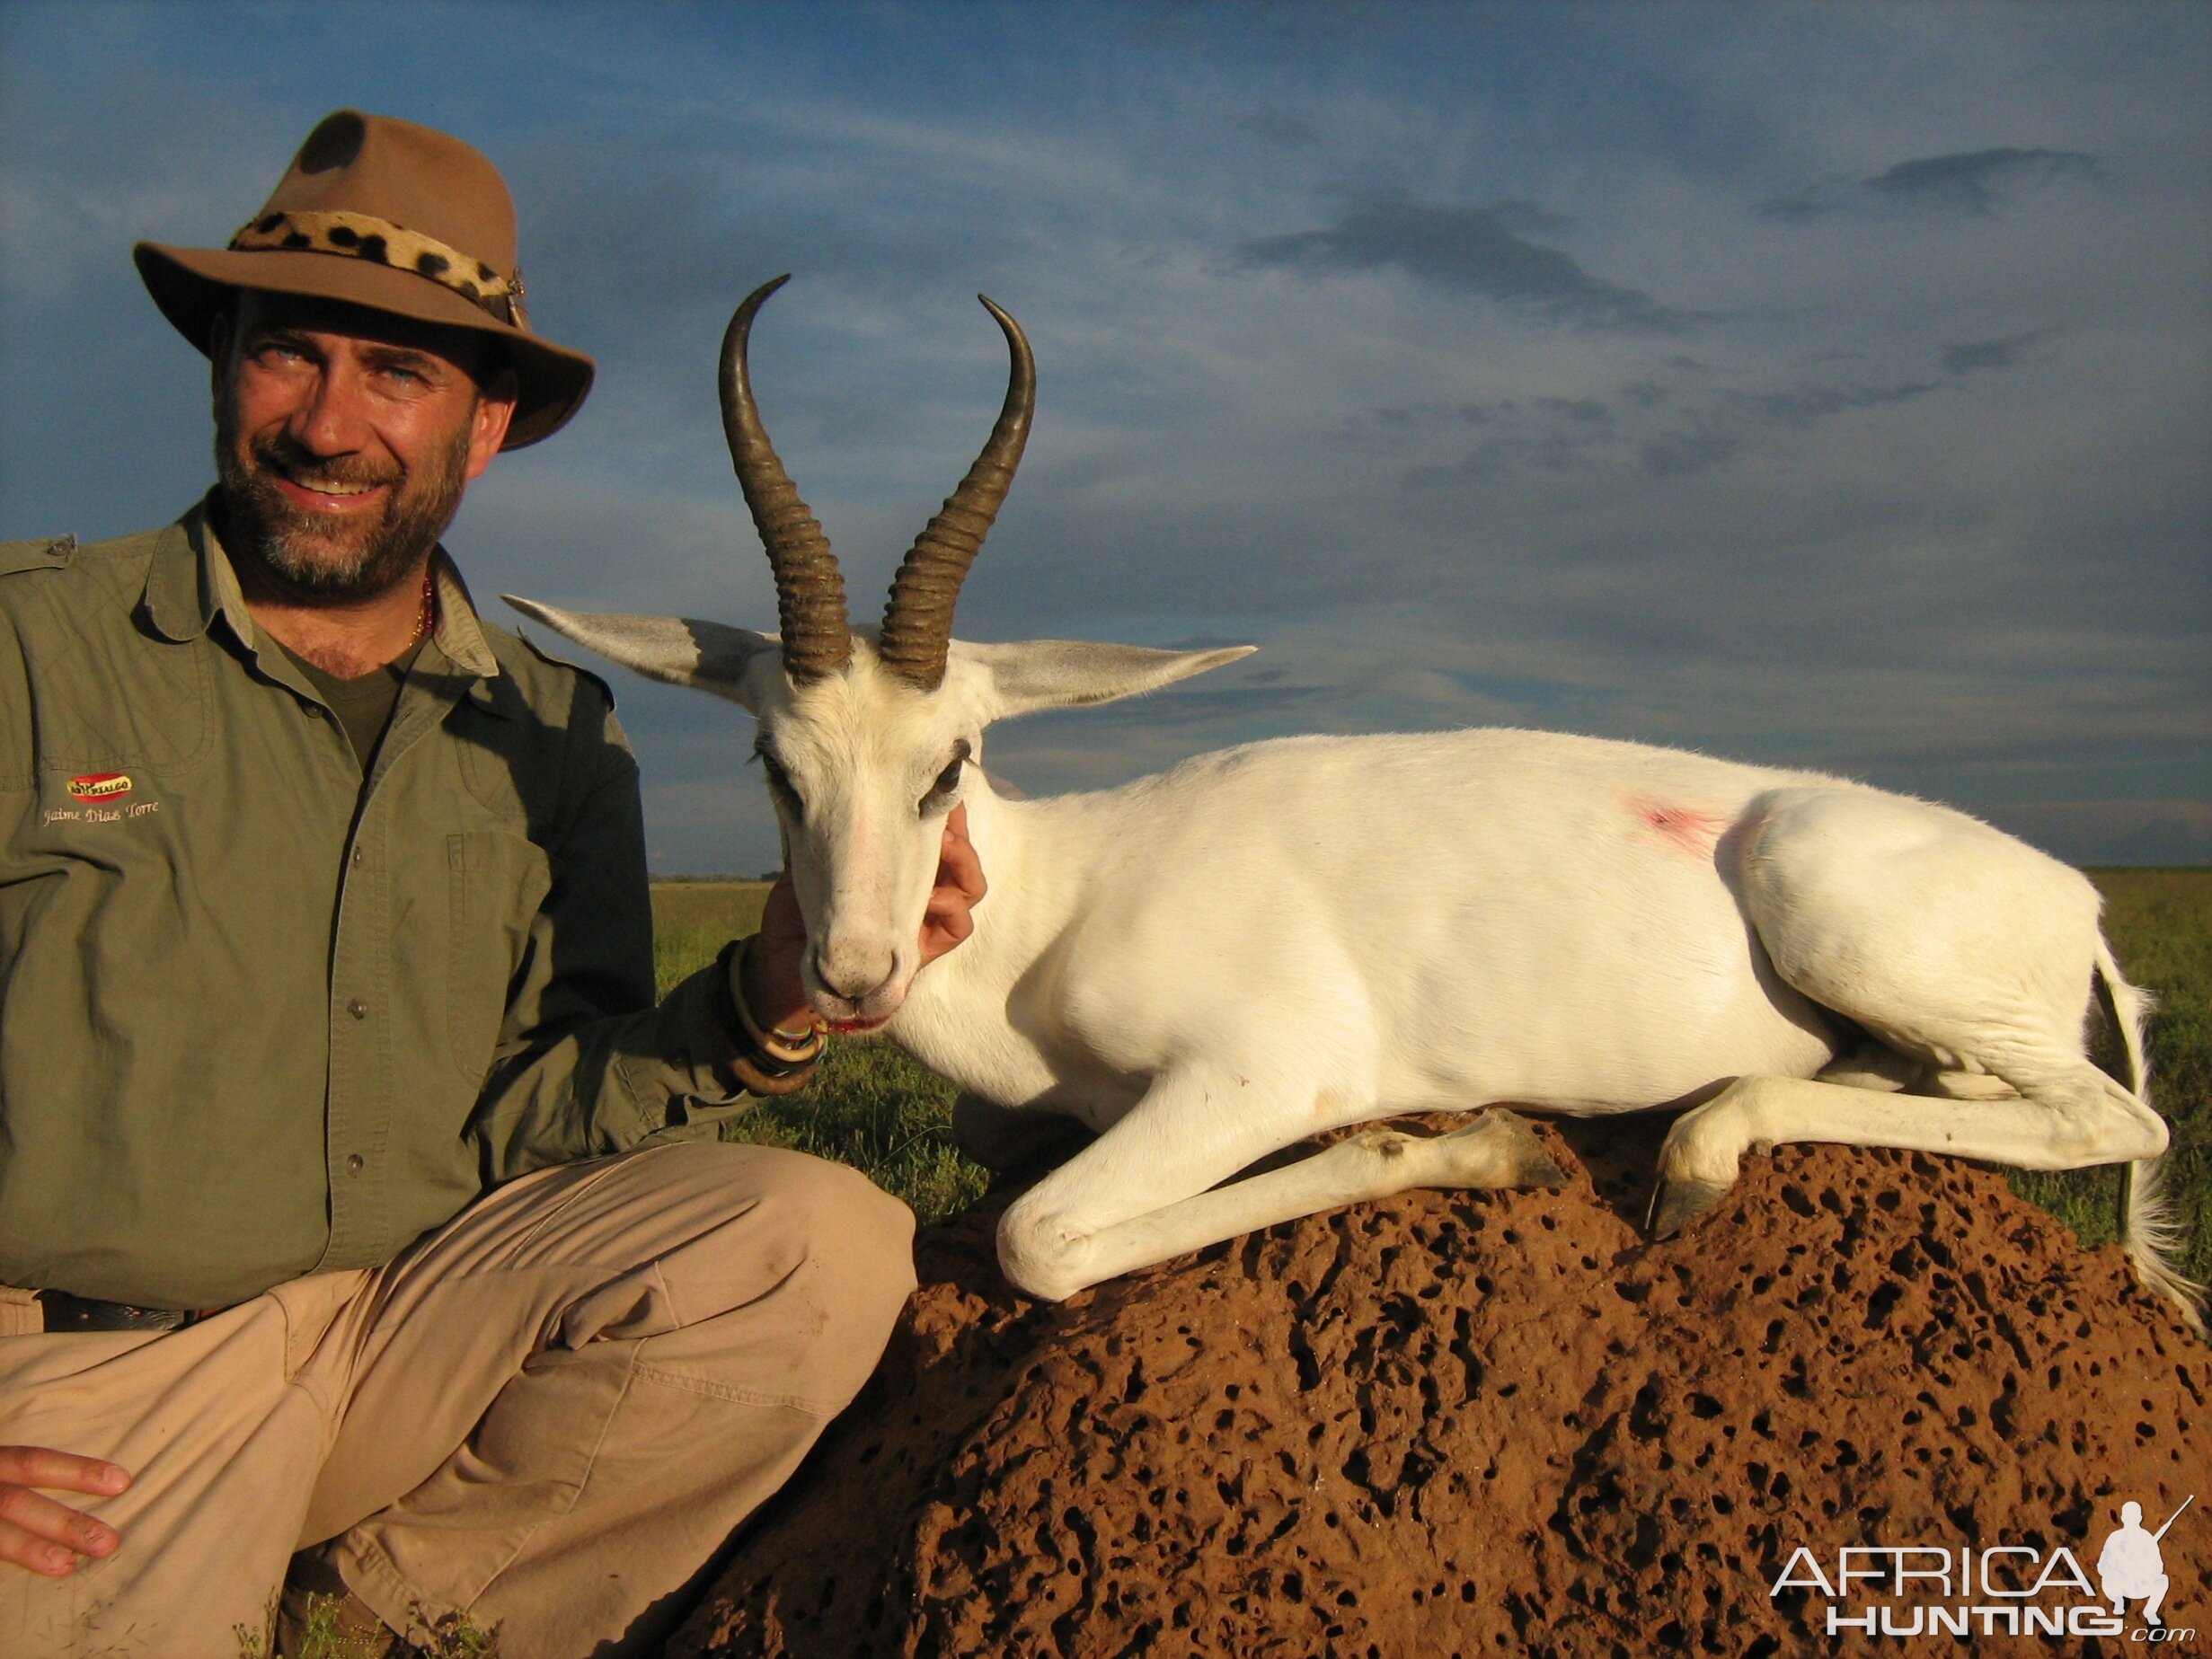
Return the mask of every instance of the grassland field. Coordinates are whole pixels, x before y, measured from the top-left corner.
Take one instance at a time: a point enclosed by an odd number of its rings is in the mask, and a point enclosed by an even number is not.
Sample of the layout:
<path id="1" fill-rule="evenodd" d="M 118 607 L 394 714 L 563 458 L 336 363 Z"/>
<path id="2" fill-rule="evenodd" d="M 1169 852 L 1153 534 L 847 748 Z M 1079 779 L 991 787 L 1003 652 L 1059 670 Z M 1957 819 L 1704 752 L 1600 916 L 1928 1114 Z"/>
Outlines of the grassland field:
<path id="1" fill-rule="evenodd" d="M 2212 1279 L 2212 869 L 2092 869 L 2106 902 L 2106 931 L 2125 975 L 2159 999 L 2149 1037 L 2153 1100 L 2172 1126 L 2173 1140 L 2166 1168 L 2178 1213 L 2191 1230 L 2183 1266 L 2199 1282 Z M 960 1156 L 951 1142 L 948 1117 L 954 1091 L 888 1044 L 836 1043 L 808 1089 L 784 1100 L 765 1104 L 724 1127 L 724 1138 L 796 1148 L 854 1165 L 911 1205 L 925 1222 L 956 1213 L 983 1193 L 987 1173 Z M 678 880 L 654 883 L 657 967 L 661 993 L 712 958 L 724 941 L 755 928 L 768 887 L 757 882 Z M 2064 1220 L 2088 1246 L 2113 1237 L 2119 1171 L 2109 1168 L 2053 1175 L 2014 1173 L 2013 1187 Z M 2099 1063 L 2118 1069 L 2109 1032 L 2098 1043 Z"/>

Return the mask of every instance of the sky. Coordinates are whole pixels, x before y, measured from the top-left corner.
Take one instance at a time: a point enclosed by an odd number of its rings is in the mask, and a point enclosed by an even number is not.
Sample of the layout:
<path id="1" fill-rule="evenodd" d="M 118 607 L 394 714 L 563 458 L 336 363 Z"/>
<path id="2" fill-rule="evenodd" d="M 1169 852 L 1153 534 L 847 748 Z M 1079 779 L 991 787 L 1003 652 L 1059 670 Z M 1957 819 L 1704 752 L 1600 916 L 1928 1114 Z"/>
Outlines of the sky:
<path id="1" fill-rule="evenodd" d="M 2077 863 L 2212 863 L 2212 6 L 2180 4 L 0 4 L 0 536 L 118 536 L 174 518 L 211 479 L 205 362 L 160 320 L 129 264 L 137 238 L 218 247 L 260 206 L 316 120 L 346 105 L 439 126 L 489 154 L 515 191 L 534 322 L 600 364 L 592 400 L 562 434 L 494 463 L 446 538 L 489 616 L 515 622 L 496 595 L 774 627 L 773 588 L 721 446 L 713 363 L 729 313 L 761 280 L 794 273 L 754 328 L 754 382 L 774 442 L 838 551 L 860 620 L 872 620 L 899 556 L 980 447 L 1004 390 L 1004 349 L 978 290 L 1021 319 L 1040 362 L 1039 414 L 1020 478 L 960 600 L 959 635 L 1260 646 L 1257 656 L 1149 699 L 995 728 L 989 767 L 1031 795 L 1116 784 L 1209 748 L 1293 732 L 1551 727 L 1839 773 L 1958 805 Z M 775 862 L 775 833 L 741 710 L 602 666 L 640 755 L 655 870 L 755 872 Z"/>

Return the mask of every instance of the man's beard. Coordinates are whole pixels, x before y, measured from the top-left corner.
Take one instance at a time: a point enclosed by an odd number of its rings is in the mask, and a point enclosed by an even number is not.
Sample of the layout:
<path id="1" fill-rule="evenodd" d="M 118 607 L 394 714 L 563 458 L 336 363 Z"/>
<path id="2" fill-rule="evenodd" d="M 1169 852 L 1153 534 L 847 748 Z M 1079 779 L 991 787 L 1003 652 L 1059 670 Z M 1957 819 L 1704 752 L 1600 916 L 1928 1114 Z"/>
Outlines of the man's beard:
<path id="1" fill-rule="evenodd" d="M 452 444 L 436 463 L 411 473 L 393 463 L 378 465 L 357 456 L 315 457 L 283 433 L 251 440 L 250 459 L 242 454 L 227 408 L 217 421 L 216 455 L 224 506 L 222 534 L 231 556 L 256 560 L 286 586 L 301 594 L 332 599 L 357 599 L 382 594 L 406 579 L 455 516 L 465 485 L 472 423 L 463 420 Z M 305 486 L 389 487 L 383 513 L 367 521 L 333 524 L 293 505 L 279 490 L 272 473 Z"/>

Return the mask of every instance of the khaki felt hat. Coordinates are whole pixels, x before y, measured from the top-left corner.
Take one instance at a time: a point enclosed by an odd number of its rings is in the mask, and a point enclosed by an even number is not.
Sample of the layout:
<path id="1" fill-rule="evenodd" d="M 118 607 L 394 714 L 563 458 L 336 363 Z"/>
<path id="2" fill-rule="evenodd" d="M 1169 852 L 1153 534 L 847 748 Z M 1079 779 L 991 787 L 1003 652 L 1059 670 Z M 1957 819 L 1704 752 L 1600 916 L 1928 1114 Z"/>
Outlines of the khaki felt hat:
<path id="1" fill-rule="evenodd" d="M 594 379 L 593 359 L 536 337 L 525 310 L 512 200 L 499 173 L 481 153 L 457 139 L 414 123 L 346 110 L 327 116 L 308 137 L 265 207 L 220 251 L 174 248 L 141 241 L 132 253 L 145 284 L 165 317 L 203 354 L 208 349 L 211 322 L 241 287 L 335 299 L 420 321 L 472 330 L 497 340 L 518 377 L 518 402 L 503 449 L 516 449 L 551 435 L 580 408 Z"/>

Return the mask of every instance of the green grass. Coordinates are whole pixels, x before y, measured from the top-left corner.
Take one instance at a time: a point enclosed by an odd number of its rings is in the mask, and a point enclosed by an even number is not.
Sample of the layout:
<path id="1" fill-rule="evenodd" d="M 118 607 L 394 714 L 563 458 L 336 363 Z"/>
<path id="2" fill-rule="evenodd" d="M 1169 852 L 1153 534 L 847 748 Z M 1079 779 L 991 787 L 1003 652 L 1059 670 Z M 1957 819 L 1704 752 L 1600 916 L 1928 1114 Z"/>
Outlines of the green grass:
<path id="1" fill-rule="evenodd" d="M 274 1659 L 380 1659 L 388 1647 L 388 1635 L 363 1637 L 348 1633 L 339 1595 L 316 1593 L 305 1597 L 305 1614 L 291 1651 L 275 1654 Z M 448 1614 L 429 1621 L 429 1644 L 411 1646 L 406 1651 L 423 1659 L 501 1659 L 498 1627 L 486 1632 L 465 1615 Z M 267 1634 L 240 1624 L 233 1627 L 239 1646 L 238 1659 L 270 1659 L 270 1646 Z M 425 1617 L 418 1603 L 417 1618 Z"/>
<path id="2" fill-rule="evenodd" d="M 2175 1211 L 2191 1232 L 2180 1265 L 2190 1278 L 2212 1281 L 2212 869 L 2098 869 L 2088 872 L 2106 898 L 2105 930 L 2124 975 L 2158 999 L 2147 1032 L 2152 1100 L 2172 1128 L 2165 1174 Z M 2068 1223 L 2086 1245 L 2108 1242 L 2115 1236 L 2119 1186 L 2117 1168 L 2055 1174 L 2015 1173 L 2013 1187 Z M 2117 1046 L 2106 1032 L 2096 1049 L 2099 1063 L 2124 1077 Z"/>
<path id="3" fill-rule="evenodd" d="M 955 1090 L 886 1042 L 835 1040 L 808 1088 L 783 1099 L 766 1101 L 723 1128 L 724 1140 L 792 1148 L 854 1166 L 907 1204 L 925 1222 L 956 1213 L 982 1195 L 988 1172 L 960 1155 L 951 1143 L 949 1115 Z M 656 882 L 652 888 L 656 930 L 656 966 L 660 993 L 712 959 L 728 939 L 755 931 L 768 888 L 765 884 L 743 882 Z"/>
<path id="4" fill-rule="evenodd" d="M 655 931 L 655 963 L 659 996 L 665 996 L 674 984 L 712 959 L 729 940 L 756 931 L 769 887 L 765 883 L 715 880 L 656 881 L 650 885 Z"/>
<path id="5" fill-rule="evenodd" d="M 2194 1227 L 2183 1269 L 2199 1281 L 2212 1279 L 2212 869 L 2092 871 L 2107 901 L 2106 930 L 2125 975 L 2159 998 L 2148 1037 L 2154 1102 L 2174 1129 L 2167 1177 L 2180 1214 Z M 931 1221 L 956 1212 L 983 1192 L 987 1173 L 954 1151 L 948 1128 L 952 1090 L 886 1044 L 838 1043 L 806 1090 L 760 1107 L 725 1128 L 725 1137 L 796 1148 L 857 1166 Z M 712 958 L 727 939 L 755 928 L 767 890 L 765 883 L 656 882 L 657 962 L 662 991 Z M 2014 1188 L 2054 1213 L 2091 1245 L 2113 1237 L 2119 1171 L 2106 1169 L 2053 1175 L 2016 1174 Z M 2117 1068 L 2108 1040 L 2101 1062 Z"/>
<path id="6" fill-rule="evenodd" d="M 724 1128 L 723 1139 L 790 1148 L 854 1165 L 912 1207 L 925 1222 L 959 1213 L 984 1194 L 989 1173 L 955 1150 L 949 1127 L 954 1088 L 933 1076 L 886 1041 L 835 1041 L 808 1088 L 792 1096 L 764 1103 Z"/>

